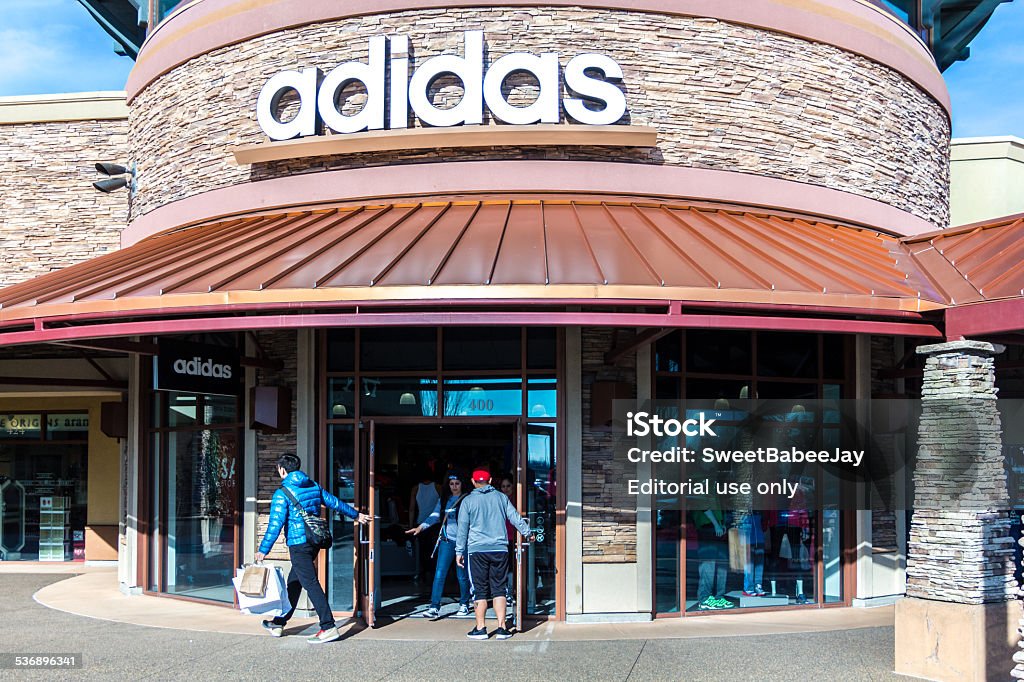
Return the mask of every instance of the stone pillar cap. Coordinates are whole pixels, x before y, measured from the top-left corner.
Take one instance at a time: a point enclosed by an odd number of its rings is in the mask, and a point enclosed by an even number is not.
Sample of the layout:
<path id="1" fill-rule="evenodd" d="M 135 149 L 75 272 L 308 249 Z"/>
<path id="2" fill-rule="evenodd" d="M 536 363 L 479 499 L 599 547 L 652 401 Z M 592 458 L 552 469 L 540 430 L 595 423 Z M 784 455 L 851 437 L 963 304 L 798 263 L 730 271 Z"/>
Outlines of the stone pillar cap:
<path id="1" fill-rule="evenodd" d="M 926 345 L 919 346 L 916 350 L 917 354 L 928 355 L 962 352 L 978 354 L 979 353 L 994 355 L 999 354 L 1005 351 L 1004 345 L 980 341 L 966 340 L 957 340 L 943 343 Z"/>

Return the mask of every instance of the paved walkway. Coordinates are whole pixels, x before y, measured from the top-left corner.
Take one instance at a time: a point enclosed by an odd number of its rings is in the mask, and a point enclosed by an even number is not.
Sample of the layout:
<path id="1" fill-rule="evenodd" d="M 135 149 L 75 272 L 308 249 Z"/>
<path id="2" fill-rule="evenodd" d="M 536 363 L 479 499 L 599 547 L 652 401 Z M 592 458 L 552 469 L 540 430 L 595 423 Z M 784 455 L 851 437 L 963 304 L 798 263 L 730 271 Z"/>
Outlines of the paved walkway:
<path id="1" fill-rule="evenodd" d="M 663 619 L 646 623 L 612 624 L 582 624 L 546 623 L 535 625 L 518 637 L 516 641 L 597 641 L 621 639 L 666 639 L 749 636 L 807 632 L 820 632 L 871 627 L 892 627 L 895 611 L 891 606 L 872 609 L 830 609 L 741 614 L 735 613 L 683 619 Z M 94 569 L 87 573 L 54 583 L 40 590 L 35 596 L 36 601 L 55 609 L 83 616 L 139 625 L 187 630 L 264 636 L 259 618 L 243 615 L 231 608 L 149 596 L 127 596 L 118 591 L 116 572 L 109 569 Z M 471 621 L 451 618 L 432 622 L 419 618 L 407 618 L 370 630 L 350 622 L 346 626 L 346 634 L 360 639 L 403 640 L 464 641 Z M 314 624 L 316 619 L 293 620 L 295 631 Z"/>
<path id="2" fill-rule="evenodd" d="M 837 631 L 737 636 L 705 636 L 715 630 L 708 625 L 704 635 L 692 631 L 685 640 L 674 637 L 658 623 L 640 625 L 648 632 L 636 631 L 637 626 L 543 626 L 504 642 L 471 642 L 462 638 L 465 622 L 431 624 L 432 641 L 422 640 L 424 622 L 416 623 L 419 639 L 409 639 L 391 627 L 370 631 L 346 625 L 343 642 L 314 648 L 298 637 L 274 638 L 234 632 L 201 632 L 105 621 L 46 608 L 32 597 L 67 588 L 67 574 L 0 572 L 0 653 L 83 653 L 84 670 L 69 672 L 16 672 L 14 679 L 291 679 L 297 664 L 309 668 L 305 677 L 335 676 L 358 680 L 447 680 L 470 679 L 521 680 L 785 680 L 893 680 L 893 631 L 891 625 L 857 627 Z M 126 601 L 156 606 L 177 603 L 166 599 L 125 597 Z M 257 622 L 226 609 L 206 607 L 256 627 Z M 211 626 L 203 614 L 193 610 L 195 629 Z M 95 571 L 81 576 L 98 580 L 110 577 L 110 571 Z M 297 624 L 288 634 L 302 634 L 316 626 Z M 687 620 L 694 622 L 737 618 L 731 615 Z M 849 617 L 869 611 L 841 610 Z M 555 633 L 586 632 L 585 638 Z M 78 588 L 88 586 L 78 577 Z M 779 633 L 788 626 L 778 622 Z"/>

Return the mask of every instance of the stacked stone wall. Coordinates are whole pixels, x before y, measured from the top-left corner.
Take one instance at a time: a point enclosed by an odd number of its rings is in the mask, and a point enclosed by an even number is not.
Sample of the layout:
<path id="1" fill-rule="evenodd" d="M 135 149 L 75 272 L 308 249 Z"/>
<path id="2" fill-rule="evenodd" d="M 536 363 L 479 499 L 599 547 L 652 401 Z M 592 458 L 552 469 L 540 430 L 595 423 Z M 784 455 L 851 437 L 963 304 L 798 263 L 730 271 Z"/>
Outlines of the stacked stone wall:
<path id="1" fill-rule="evenodd" d="M 139 192 L 132 206 L 133 219 L 166 203 L 217 188 L 271 178 L 336 169 L 455 160 L 542 159 L 613 161 L 731 171 L 807 183 L 860 195 L 898 207 L 943 227 L 948 223 L 948 169 L 949 121 L 941 106 L 897 71 L 832 46 L 718 20 L 588 8 L 496 7 L 409 11 L 347 19 L 282 30 L 194 58 L 153 81 L 131 104 L 132 153 L 139 166 Z M 628 111 L 625 121 L 658 129 L 658 145 L 651 149 L 543 147 L 456 149 L 360 154 L 237 166 L 231 154 L 233 147 L 269 141 L 255 122 L 255 104 L 260 89 L 270 77 L 284 70 L 317 67 L 326 72 L 347 60 L 367 61 L 367 39 L 374 35 L 408 35 L 416 64 L 439 53 L 462 53 L 463 30 L 485 30 L 489 61 L 512 52 L 560 52 L 562 65 L 575 54 L 594 51 L 612 56 L 623 68 Z M 448 106 L 462 93 L 458 84 L 439 82 L 432 95 L 439 106 Z M 517 103 L 532 100 L 537 86 L 519 81 L 507 85 Z M 341 106 L 350 112 L 361 106 L 366 94 L 352 87 Z"/>
<path id="2" fill-rule="evenodd" d="M 915 496 L 908 551 L 907 596 L 969 604 L 996 602 L 1011 599 L 1017 592 L 1014 576 L 1014 551 L 1002 446 L 1000 415 L 996 407 L 993 356 L 1003 348 L 980 342 L 962 341 L 919 348 L 918 352 L 926 355 L 918 452 L 914 476 Z"/>
<path id="3" fill-rule="evenodd" d="M 128 156 L 128 121 L 123 119 L 49 122 L 0 125 L 0 286 L 6 286 L 89 259 L 117 248 L 128 217 L 128 194 L 125 189 L 105 194 L 93 188 L 91 183 L 102 178 L 94 169 L 97 162 L 125 163 Z"/>
<path id="4" fill-rule="evenodd" d="M 604 328 L 584 328 L 582 332 L 582 418 L 583 556 L 583 563 L 627 563 L 636 561 L 636 498 L 629 495 L 623 481 L 636 476 L 636 467 L 620 457 L 614 457 L 612 431 L 591 427 L 592 386 L 595 381 L 612 381 L 631 385 L 635 396 L 636 373 L 635 354 L 625 357 L 618 366 L 610 367 L 605 362 L 605 354 L 634 332 Z"/>
<path id="5" fill-rule="evenodd" d="M 313 460 L 315 453 L 297 453 L 296 423 L 297 367 L 297 333 L 293 330 L 280 331 L 254 331 L 257 344 L 267 359 L 280 361 L 282 366 L 280 370 L 257 369 L 256 385 L 289 387 L 292 396 L 290 430 L 283 434 L 269 434 L 258 432 L 256 436 L 257 500 L 268 500 L 280 486 L 280 479 L 274 468 L 275 461 L 283 454 L 299 454 L 304 470 L 312 475 L 315 467 Z M 261 540 L 269 522 L 269 506 L 261 503 L 258 507 L 257 536 Z M 274 559 L 288 560 L 288 555 L 284 531 L 269 556 Z"/>

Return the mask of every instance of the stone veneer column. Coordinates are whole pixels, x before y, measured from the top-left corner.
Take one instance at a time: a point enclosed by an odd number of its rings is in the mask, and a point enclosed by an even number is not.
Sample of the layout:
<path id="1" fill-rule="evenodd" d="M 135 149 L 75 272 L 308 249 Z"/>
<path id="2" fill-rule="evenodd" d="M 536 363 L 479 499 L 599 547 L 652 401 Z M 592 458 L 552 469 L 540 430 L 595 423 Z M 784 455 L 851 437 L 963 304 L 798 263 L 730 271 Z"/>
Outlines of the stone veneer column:
<path id="1" fill-rule="evenodd" d="M 924 372 L 917 461 L 914 476 L 915 495 L 907 562 L 907 597 L 896 605 L 896 672 L 935 680 L 967 680 L 1006 679 L 1020 606 L 1014 601 L 1013 548 L 1003 455 L 1000 417 L 996 407 L 994 356 L 1004 350 L 1001 346 L 976 341 L 958 341 L 919 347 L 917 353 L 927 356 Z"/>

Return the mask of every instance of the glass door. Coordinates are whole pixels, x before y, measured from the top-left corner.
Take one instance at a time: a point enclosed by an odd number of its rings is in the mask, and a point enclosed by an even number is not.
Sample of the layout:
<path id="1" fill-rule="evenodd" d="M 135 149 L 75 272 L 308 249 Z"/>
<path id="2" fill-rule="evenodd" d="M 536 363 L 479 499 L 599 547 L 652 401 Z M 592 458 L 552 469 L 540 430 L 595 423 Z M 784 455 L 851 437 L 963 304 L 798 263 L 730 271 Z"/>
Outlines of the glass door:
<path id="1" fill-rule="evenodd" d="M 364 512 L 370 516 L 370 524 L 358 525 L 362 568 L 361 575 L 360 606 L 368 627 L 375 627 L 375 615 L 379 597 L 378 592 L 379 577 L 375 553 L 379 528 L 379 517 L 375 476 L 376 442 L 375 423 L 370 419 L 366 424 L 365 438 L 363 441 L 362 458 L 365 465 L 361 468 L 365 475 L 367 496 L 363 507 Z"/>
<path id="2" fill-rule="evenodd" d="M 552 423 L 528 423 L 525 428 L 525 443 L 521 439 L 518 423 L 516 430 L 516 450 L 519 454 L 519 464 L 517 472 L 517 507 L 534 533 L 534 541 L 526 544 L 517 533 L 516 557 L 518 575 L 515 614 L 519 625 L 523 616 L 548 617 L 556 614 L 556 541 L 555 524 L 557 501 L 556 476 L 556 425 Z"/>

